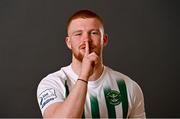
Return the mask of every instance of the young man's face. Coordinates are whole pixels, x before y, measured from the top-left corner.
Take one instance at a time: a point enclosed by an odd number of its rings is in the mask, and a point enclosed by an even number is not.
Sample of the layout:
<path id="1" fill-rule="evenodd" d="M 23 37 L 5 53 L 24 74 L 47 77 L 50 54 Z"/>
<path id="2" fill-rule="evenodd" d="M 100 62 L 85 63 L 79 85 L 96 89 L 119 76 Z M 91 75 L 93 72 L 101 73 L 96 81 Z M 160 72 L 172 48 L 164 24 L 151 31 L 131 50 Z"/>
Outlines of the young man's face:
<path id="1" fill-rule="evenodd" d="M 102 53 L 103 46 L 106 44 L 107 44 L 107 38 L 104 34 L 104 30 L 102 25 L 100 21 L 98 19 L 94 18 L 79 18 L 72 20 L 70 24 L 69 23 L 68 32 L 68 36 L 66 40 L 67 45 L 70 50 L 71 48 L 74 57 L 80 61 L 82 61 L 83 57 L 84 57 L 85 49 L 85 42 L 88 42 L 89 44 L 89 53 L 94 52 L 99 56 L 101 57 Z"/>

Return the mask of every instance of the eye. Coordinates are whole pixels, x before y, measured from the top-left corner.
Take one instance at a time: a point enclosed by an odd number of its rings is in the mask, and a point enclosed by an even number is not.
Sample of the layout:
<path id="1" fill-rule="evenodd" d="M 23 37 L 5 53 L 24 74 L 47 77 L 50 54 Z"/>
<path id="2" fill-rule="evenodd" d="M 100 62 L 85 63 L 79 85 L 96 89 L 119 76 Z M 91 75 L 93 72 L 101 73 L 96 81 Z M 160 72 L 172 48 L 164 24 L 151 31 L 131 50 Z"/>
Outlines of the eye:
<path id="1" fill-rule="evenodd" d="M 78 36 L 82 35 L 82 33 L 75 33 L 74 36 Z"/>
<path id="2" fill-rule="evenodd" d="M 91 34 L 94 35 L 99 35 L 99 32 L 97 31 L 92 31 Z"/>

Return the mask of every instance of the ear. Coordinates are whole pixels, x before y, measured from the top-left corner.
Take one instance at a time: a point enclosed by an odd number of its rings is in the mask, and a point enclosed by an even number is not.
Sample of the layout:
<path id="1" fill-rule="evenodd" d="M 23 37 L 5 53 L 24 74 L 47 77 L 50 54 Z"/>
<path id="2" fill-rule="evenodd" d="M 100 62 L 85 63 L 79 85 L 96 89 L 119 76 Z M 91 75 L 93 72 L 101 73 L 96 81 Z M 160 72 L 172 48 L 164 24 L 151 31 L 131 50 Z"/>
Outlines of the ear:
<path id="1" fill-rule="evenodd" d="M 65 39 L 66 44 L 69 49 L 73 49 L 71 47 L 71 42 L 69 37 L 67 36 Z"/>
<path id="2" fill-rule="evenodd" d="M 105 47 L 108 43 L 109 39 L 108 41 L 108 35 L 106 34 L 104 34 L 103 41 L 103 47 Z"/>

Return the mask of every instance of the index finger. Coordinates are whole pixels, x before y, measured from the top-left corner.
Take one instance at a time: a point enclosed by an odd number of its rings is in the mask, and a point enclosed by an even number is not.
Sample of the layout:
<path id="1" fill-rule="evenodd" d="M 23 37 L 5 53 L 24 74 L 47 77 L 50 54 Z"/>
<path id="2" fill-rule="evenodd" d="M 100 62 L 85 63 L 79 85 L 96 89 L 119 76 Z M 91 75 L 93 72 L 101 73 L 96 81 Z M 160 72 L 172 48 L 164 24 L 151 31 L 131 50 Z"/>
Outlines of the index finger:
<path id="1" fill-rule="evenodd" d="M 85 45 L 86 45 L 85 50 L 85 56 L 89 55 L 89 44 L 86 40 Z"/>

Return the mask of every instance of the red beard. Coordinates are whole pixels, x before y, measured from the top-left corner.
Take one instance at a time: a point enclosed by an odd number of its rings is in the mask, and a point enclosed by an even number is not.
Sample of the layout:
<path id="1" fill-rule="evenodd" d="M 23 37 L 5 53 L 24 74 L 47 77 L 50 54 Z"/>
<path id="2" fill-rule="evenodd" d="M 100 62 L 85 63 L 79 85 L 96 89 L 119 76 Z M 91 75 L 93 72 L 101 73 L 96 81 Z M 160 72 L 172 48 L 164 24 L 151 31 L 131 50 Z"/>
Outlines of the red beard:
<path id="1" fill-rule="evenodd" d="M 72 49 L 72 52 L 74 56 L 78 61 L 82 62 L 84 56 L 85 50 L 85 45 L 83 44 L 84 45 L 80 45 L 80 48 L 79 46 L 78 52 L 74 52 Z M 88 45 L 90 46 L 89 49 L 89 53 L 95 52 L 99 57 L 100 55 L 100 48 L 98 48 L 92 45 Z M 84 52 L 81 51 L 84 50 Z"/>

